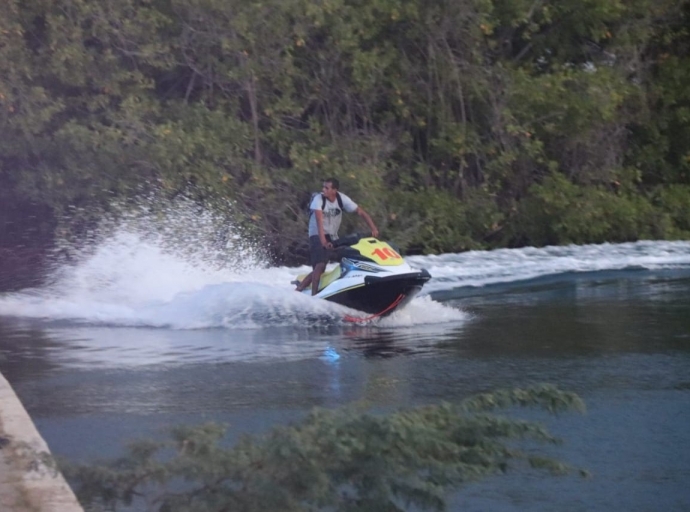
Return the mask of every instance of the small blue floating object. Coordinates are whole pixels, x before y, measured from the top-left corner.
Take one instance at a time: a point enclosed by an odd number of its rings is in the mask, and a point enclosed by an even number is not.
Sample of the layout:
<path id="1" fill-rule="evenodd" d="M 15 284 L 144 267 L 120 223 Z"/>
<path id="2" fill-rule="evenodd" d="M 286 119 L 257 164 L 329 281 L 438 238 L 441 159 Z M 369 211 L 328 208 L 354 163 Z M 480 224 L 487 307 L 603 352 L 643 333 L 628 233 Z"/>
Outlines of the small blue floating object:
<path id="1" fill-rule="evenodd" d="M 324 354 L 321 359 L 325 359 L 327 361 L 332 362 L 336 361 L 341 358 L 340 357 L 340 356 L 333 348 L 329 347 L 324 351 Z"/>

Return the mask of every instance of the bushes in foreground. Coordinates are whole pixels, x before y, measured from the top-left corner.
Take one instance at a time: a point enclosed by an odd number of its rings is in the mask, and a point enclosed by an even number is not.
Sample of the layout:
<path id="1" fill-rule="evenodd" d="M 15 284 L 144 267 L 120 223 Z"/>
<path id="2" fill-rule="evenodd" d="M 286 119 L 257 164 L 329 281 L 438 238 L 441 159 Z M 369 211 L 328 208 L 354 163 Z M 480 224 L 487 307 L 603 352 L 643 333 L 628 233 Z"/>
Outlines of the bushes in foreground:
<path id="1" fill-rule="evenodd" d="M 155 512 L 266 511 L 376 511 L 443 510 L 448 492 L 492 475 L 527 466 L 560 475 L 573 470 L 566 464 L 536 453 L 535 445 L 559 443 L 541 424 L 495 414 L 496 409 L 520 406 L 537 407 L 554 414 L 570 410 L 584 411 L 584 404 L 577 396 L 548 385 L 500 391 L 473 396 L 457 405 L 444 404 L 418 407 L 387 414 L 374 414 L 352 408 L 337 410 L 314 409 L 303 421 L 293 425 L 276 427 L 264 436 L 244 437 L 229 448 L 224 441 L 225 429 L 213 424 L 173 429 L 169 440 L 161 442 L 145 441 L 131 445 L 126 456 L 102 465 L 66 465 L 63 469 L 86 510 L 115 510 L 138 501 L 138 506 Z"/>

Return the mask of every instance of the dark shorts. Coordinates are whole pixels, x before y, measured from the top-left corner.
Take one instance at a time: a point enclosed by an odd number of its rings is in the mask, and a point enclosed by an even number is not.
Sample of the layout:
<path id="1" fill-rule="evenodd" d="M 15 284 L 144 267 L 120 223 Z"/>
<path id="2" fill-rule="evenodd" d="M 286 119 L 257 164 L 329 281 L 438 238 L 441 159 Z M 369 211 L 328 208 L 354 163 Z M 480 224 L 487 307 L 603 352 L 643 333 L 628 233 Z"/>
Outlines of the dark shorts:
<path id="1" fill-rule="evenodd" d="M 321 243 L 318 235 L 314 235 L 309 237 L 310 255 L 310 262 L 313 267 L 320 263 L 326 263 L 330 260 L 333 255 L 333 251 L 330 250 L 323 247 Z M 330 235 L 326 235 L 326 238 L 330 243 L 331 239 Z"/>

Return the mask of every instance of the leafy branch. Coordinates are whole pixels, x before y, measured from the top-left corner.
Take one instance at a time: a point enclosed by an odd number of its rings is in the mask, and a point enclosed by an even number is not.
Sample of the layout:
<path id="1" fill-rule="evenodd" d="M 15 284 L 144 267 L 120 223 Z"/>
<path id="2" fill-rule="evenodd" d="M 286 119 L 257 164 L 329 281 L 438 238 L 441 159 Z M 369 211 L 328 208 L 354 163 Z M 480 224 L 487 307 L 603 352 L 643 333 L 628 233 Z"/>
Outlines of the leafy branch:
<path id="1" fill-rule="evenodd" d="M 194 511 L 263 511 L 370 510 L 374 511 L 444 510 L 447 493 L 489 476 L 528 467 L 560 475 L 574 470 L 566 464 L 543 455 L 523 452 L 518 446 L 522 443 L 556 444 L 560 442 L 540 424 L 496 415 L 488 411 L 510 407 L 537 407 L 554 414 L 572 410 L 584 411 L 584 404 L 577 396 L 547 385 L 526 389 L 504 390 L 478 395 L 456 405 L 446 403 L 402 410 L 389 414 L 375 414 L 357 407 L 333 410 L 315 409 L 298 424 L 276 427 L 263 437 L 246 436 L 230 447 L 224 446 L 225 428 L 215 424 L 173 428 L 169 440 L 158 442 L 145 441 L 132 444 L 126 456 L 101 465 L 65 465 L 63 469 L 87 510 L 116 510 L 137 500 L 150 510 L 159 512 Z"/>

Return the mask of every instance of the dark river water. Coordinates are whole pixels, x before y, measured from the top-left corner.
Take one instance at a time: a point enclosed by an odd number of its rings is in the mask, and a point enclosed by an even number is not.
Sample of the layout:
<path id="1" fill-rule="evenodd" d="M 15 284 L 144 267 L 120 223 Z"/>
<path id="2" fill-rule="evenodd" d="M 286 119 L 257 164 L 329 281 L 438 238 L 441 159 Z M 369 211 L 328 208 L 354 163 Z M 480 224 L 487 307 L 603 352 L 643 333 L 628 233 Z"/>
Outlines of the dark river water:
<path id="1" fill-rule="evenodd" d="M 516 472 L 493 477 L 449 495 L 449 509 L 469 511 L 690 511 L 690 243 L 644 242 L 633 244 L 493 251 L 410 258 L 411 265 L 428 268 L 434 278 L 423 295 L 397 316 L 362 326 L 342 322 L 343 309 L 293 293 L 287 282 L 303 269 L 260 266 L 215 270 L 125 237 L 68 268 L 60 269 L 44 288 L 0 294 L 0 369 L 19 395 L 54 454 L 78 461 L 120 455 L 127 440 L 161 436 L 161 429 L 178 423 L 195 424 L 211 420 L 231 424 L 231 437 L 244 432 L 259 433 L 300 418 L 313 407 L 335 407 L 363 400 L 378 410 L 459 400 L 477 392 L 547 382 L 581 395 L 588 413 L 549 417 L 533 414 L 565 442 L 546 453 L 591 472 L 591 479 Z"/>

